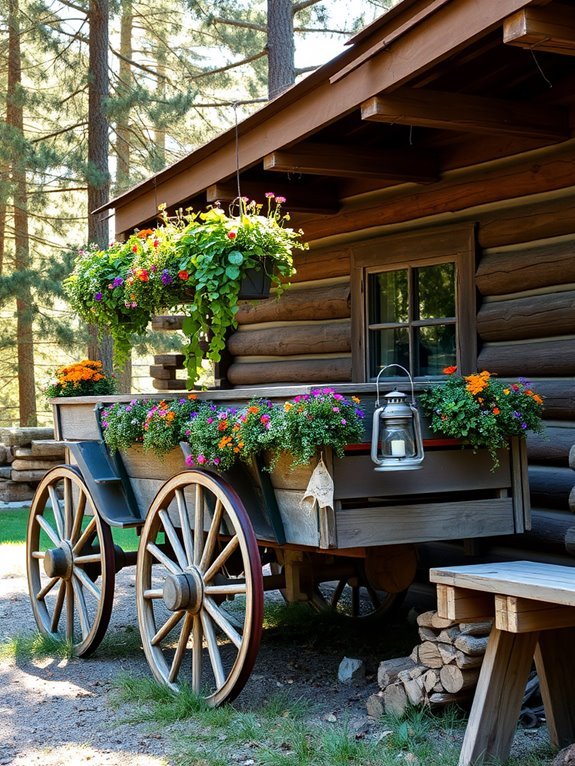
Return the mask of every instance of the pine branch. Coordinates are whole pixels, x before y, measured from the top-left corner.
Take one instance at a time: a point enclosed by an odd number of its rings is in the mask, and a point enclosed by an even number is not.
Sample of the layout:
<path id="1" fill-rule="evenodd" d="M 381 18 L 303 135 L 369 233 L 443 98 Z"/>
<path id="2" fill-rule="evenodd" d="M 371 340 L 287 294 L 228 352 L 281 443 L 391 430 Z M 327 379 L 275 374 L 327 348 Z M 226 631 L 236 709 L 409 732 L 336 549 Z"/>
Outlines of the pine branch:
<path id="1" fill-rule="evenodd" d="M 125 56 L 110 46 L 109 47 L 110 51 L 118 58 L 135 67 L 153 76 L 156 81 L 158 78 L 158 74 L 156 71 Z M 173 84 L 169 78 L 165 77 L 164 78 L 168 83 Z"/>
<path id="2" fill-rule="evenodd" d="M 299 68 L 295 68 L 294 72 L 296 76 L 310 72 L 315 71 L 319 68 L 320 64 L 315 66 L 311 66 Z"/>
<path id="3" fill-rule="evenodd" d="M 81 127 L 88 125 L 88 121 L 82 121 L 73 125 L 66 127 L 54 132 L 47 134 L 35 139 L 30 140 L 30 144 L 35 144 L 49 139 L 62 134 L 66 133 L 75 129 Z"/>
<path id="4" fill-rule="evenodd" d="M 318 3 L 321 0 L 301 0 L 298 2 L 294 2 L 292 10 L 293 15 L 294 15 Z"/>
<path id="5" fill-rule="evenodd" d="M 228 71 L 231 69 L 239 67 L 268 55 L 266 51 L 262 51 L 258 53 L 237 62 L 215 69 L 203 72 L 189 78 L 193 80 L 198 79 Z"/>
<path id="6" fill-rule="evenodd" d="M 229 26 L 248 29 L 264 33 L 268 32 L 266 26 L 254 23 L 219 17 L 210 17 L 210 23 L 217 24 L 223 24 Z"/>
<path id="7" fill-rule="evenodd" d="M 350 36 L 354 33 L 349 30 L 321 28 L 294 27 L 294 32 L 301 33 L 315 33 L 338 34 L 346 36 Z"/>
<path id="8" fill-rule="evenodd" d="M 79 12 L 87 16 L 88 14 L 88 10 L 74 3 L 69 0 L 59 0 L 59 2 L 63 5 Z"/>

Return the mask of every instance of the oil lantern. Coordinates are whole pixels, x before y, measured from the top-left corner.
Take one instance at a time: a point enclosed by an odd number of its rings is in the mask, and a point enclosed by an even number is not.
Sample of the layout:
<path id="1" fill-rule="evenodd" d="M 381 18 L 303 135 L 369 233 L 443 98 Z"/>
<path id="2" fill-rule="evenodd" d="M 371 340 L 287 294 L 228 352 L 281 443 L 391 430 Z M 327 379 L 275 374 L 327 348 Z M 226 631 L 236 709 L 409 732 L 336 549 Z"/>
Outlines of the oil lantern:
<path id="1" fill-rule="evenodd" d="M 381 368 L 376 381 L 376 397 L 371 446 L 371 459 L 376 464 L 375 471 L 390 471 L 413 470 L 420 469 L 424 456 L 419 415 L 415 403 L 413 380 L 408 370 L 397 364 L 391 364 Z M 391 367 L 397 367 L 405 372 L 409 378 L 411 386 L 411 402 L 406 394 L 398 390 L 394 390 L 383 397 L 385 403 L 380 407 L 379 382 L 381 374 Z"/>

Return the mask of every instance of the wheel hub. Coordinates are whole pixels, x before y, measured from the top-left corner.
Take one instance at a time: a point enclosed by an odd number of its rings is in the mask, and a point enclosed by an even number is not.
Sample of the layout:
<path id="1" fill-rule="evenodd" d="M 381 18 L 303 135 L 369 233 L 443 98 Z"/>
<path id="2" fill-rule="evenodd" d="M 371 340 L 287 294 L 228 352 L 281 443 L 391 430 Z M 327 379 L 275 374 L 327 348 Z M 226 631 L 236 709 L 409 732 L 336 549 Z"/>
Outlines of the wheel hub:
<path id="1" fill-rule="evenodd" d="M 163 599 L 166 606 L 170 611 L 186 610 L 192 613 L 197 613 L 200 609 L 204 595 L 204 590 L 203 581 L 200 572 L 194 567 L 180 574 L 169 574 L 163 586 Z"/>
<path id="2" fill-rule="evenodd" d="M 47 576 L 51 578 L 58 577 L 67 580 L 71 578 L 73 569 L 73 554 L 71 546 L 67 541 L 62 541 L 59 547 L 46 550 L 44 558 L 44 568 Z"/>

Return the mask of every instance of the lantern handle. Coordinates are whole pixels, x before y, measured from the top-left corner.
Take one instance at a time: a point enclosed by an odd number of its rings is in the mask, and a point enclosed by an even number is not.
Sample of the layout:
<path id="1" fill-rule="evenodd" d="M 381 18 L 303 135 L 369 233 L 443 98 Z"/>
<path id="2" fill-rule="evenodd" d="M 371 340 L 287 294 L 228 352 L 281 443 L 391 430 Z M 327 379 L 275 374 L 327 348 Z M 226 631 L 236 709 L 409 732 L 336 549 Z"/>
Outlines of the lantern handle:
<path id="1" fill-rule="evenodd" d="M 400 369 L 404 371 L 408 377 L 411 385 L 412 406 L 415 406 L 414 384 L 412 377 L 410 373 L 406 368 L 401 365 L 396 363 L 394 363 L 383 366 L 377 376 L 376 381 L 376 401 L 375 406 L 377 409 L 380 405 L 379 392 L 379 380 L 382 373 L 386 370 L 390 368 L 395 367 Z"/>

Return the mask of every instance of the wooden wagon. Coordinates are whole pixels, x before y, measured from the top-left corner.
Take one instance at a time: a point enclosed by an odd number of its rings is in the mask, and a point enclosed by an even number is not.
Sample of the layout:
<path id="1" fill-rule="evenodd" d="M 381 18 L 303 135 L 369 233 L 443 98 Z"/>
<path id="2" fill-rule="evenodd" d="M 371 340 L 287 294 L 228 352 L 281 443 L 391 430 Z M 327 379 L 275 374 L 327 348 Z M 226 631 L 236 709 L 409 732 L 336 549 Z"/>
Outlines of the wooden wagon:
<path id="1" fill-rule="evenodd" d="M 92 397 L 53 399 L 56 434 L 68 447 L 69 463 L 51 470 L 39 485 L 30 513 L 27 554 L 29 585 L 34 615 L 42 633 L 64 635 L 80 657 L 92 653 L 103 637 L 111 615 L 116 574 L 122 567 L 137 564 L 136 597 L 139 626 L 145 653 L 155 678 L 176 688 L 185 679 L 214 706 L 237 695 L 248 678 L 256 658 L 262 629 L 264 590 L 280 589 L 288 601 L 308 601 L 318 607 L 337 609 L 354 619 L 372 620 L 386 614 L 398 601 L 415 576 L 415 544 L 424 541 L 472 538 L 523 532 L 530 524 L 524 443 L 516 438 L 499 456 L 500 464 L 494 471 L 487 451 L 476 452 L 454 441 L 425 438 L 425 458 L 420 471 L 377 473 L 371 461 L 369 443 L 348 446 L 344 458 L 325 457 L 334 481 L 334 507 L 304 509 L 300 502 L 310 474 L 306 466 L 292 472 L 280 462 L 270 474 L 255 463 L 239 465 L 226 474 L 187 468 L 179 449 L 160 459 L 136 447 L 111 456 L 103 440 L 98 415 L 102 402 L 129 401 L 129 397 L 114 396 L 99 401 Z M 311 387 L 280 387 L 199 393 L 219 404 L 245 406 L 255 394 L 277 400 L 311 391 Z M 373 384 L 344 384 L 334 387 L 341 393 L 359 395 L 367 411 L 374 408 L 375 388 Z M 111 527 L 136 529 L 140 537 L 138 552 L 123 550 L 112 538 Z"/>

